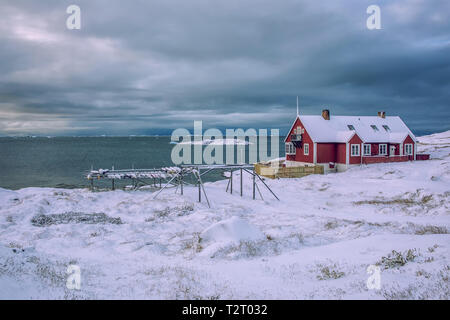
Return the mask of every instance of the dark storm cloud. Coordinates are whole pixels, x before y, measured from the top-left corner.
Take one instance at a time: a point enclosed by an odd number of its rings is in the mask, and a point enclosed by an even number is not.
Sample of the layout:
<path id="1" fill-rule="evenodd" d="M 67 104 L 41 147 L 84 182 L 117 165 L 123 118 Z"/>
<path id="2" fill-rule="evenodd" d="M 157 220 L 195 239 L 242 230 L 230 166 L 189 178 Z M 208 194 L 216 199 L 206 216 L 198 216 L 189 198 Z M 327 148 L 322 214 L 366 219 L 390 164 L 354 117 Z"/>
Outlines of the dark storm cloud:
<path id="1" fill-rule="evenodd" d="M 167 132 L 167 128 L 192 127 L 192 120 L 204 120 L 204 126 L 231 127 L 278 127 L 284 129 L 290 125 L 295 111 L 295 96 L 300 95 L 302 113 L 318 113 L 326 105 L 335 114 L 374 114 L 381 109 L 400 116 L 415 130 L 449 130 L 450 74 L 450 6 L 447 1 L 410 0 L 406 1 L 255 1 L 194 0 L 186 1 L 15 1 L 1 2 L 2 20 L 0 24 L 0 134 L 131 134 Z M 68 30 L 65 26 L 67 6 L 74 2 L 81 7 L 82 30 Z M 366 27 L 366 9 L 371 3 L 381 6 L 382 29 L 370 31 Z"/>

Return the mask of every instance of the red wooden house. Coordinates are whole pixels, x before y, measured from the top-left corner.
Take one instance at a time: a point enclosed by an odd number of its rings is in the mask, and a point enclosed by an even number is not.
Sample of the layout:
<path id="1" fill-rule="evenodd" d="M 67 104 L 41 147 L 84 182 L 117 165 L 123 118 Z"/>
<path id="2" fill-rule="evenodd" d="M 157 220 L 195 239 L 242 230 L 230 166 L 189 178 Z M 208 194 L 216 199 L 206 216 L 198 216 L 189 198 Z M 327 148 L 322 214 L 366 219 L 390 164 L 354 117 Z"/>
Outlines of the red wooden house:
<path id="1" fill-rule="evenodd" d="M 307 164 L 323 164 L 326 171 L 341 171 L 347 169 L 350 165 L 416 160 L 417 144 L 416 138 L 399 116 L 386 117 L 384 112 L 378 112 L 378 116 L 331 116 L 329 110 L 323 110 L 321 115 L 298 115 L 285 139 L 286 155 L 286 166 L 293 166 Z"/>

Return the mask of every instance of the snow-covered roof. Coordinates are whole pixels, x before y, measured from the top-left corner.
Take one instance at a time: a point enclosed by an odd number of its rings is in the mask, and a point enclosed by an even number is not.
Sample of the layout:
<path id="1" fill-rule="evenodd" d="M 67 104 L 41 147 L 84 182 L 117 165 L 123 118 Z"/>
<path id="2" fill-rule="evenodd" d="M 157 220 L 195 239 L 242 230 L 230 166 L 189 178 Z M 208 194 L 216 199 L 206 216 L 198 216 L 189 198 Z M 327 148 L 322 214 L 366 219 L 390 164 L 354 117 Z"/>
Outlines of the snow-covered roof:
<path id="1" fill-rule="evenodd" d="M 314 142 L 331 142 L 344 143 L 349 141 L 355 133 L 366 143 L 386 142 L 387 143 L 402 143 L 409 134 L 413 140 L 416 141 L 415 137 L 399 116 L 388 116 L 384 118 L 377 116 L 330 116 L 330 120 L 326 120 L 320 115 L 300 115 L 298 117 Z"/>

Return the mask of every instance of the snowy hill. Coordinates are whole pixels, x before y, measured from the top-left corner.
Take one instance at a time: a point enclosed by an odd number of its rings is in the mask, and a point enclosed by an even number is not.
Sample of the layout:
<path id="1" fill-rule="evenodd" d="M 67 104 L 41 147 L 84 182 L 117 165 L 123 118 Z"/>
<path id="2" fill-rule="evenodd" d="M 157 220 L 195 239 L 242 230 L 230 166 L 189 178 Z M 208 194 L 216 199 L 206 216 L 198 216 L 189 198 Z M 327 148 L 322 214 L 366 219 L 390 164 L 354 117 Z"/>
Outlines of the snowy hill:
<path id="1" fill-rule="evenodd" d="M 197 189 L 186 187 L 184 198 L 165 190 L 156 201 L 150 191 L 129 192 L 120 190 L 105 192 L 43 188 L 28 188 L 16 191 L 0 190 L 0 298 L 109 298 L 188 299 L 193 298 L 216 299 L 343 299 L 449 299 L 450 249 L 450 131 L 419 138 L 419 152 L 430 153 L 432 160 L 403 163 L 378 164 L 353 168 L 343 173 L 309 176 L 299 179 L 266 180 L 282 201 L 277 201 L 265 190 L 261 189 L 265 200 L 251 200 L 251 179 L 245 175 L 244 195 L 225 193 L 226 181 L 205 184 L 213 208 L 196 201 Z M 66 289 L 67 265 L 79 265 L 81 272 L 81 290 Z M 381 289 L 369 289 L 367 267 L 375 264 L 381 271 Z"/>

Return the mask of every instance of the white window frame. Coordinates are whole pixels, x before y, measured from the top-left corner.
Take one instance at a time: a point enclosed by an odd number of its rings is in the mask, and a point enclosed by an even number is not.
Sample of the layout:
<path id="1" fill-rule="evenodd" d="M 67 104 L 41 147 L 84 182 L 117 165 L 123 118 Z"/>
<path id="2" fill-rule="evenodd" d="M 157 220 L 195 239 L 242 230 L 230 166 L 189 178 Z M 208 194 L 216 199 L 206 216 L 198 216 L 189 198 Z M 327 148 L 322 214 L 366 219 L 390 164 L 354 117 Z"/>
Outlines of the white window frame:
<path id="1" fill-rule="evenodd" d="M 389 156 L 395 156 L 396 148 L 396 146 L 394 145 L 390 145 L 389 154 Z M 391 153 L 391 149 L 392 150 L 394 151 L 392 155 Z"/>
<path id="2" fill-rule="evenodd" d="M 309 155 L 309 144 L 307 143 L 305 143 L 304 146 L 303 150 L 304 148 L 304 155 L 307 155 L 305 156 Z"/>
<path id="3" fill-rule="evenodd" d="M 286 155 L 295 155 L 296 153 L 296 149 L 292 142 L 286 142 L 285 147 L 285 151 Z"/>
<path id="4" fill-rule="evenodd" d="M 405 144 L 405 155 L 413 155 L 413 144 Z M 408 149 L 408 145 L 410 149 L 409 151 Z"/>
<path id="5" fill-rule="evenodd" d="M 370 156 L 371 154 L 371 144 L 363 144 L 363 155 L 366 156 Z M 368 147 L 368 152 L 366 152 L 366 147 Z"/>
<path id="6" fill-rule="evenodd" d="M 360 144 L 351 144 L 350 147 L 350 151 L 351 151 L 350 155 L 353 157 L 355 157 L 360 156 L 361 152 L 360 154 Z M 354 153 L 353 150 L 354 152 L 354 148 L 355 146 L 355 151 L 358 151 Z"/>
<path id="7" fill-rule="evenodd" d="M 387 144 L 379 144 L 379 155 L 387 155 Z M 384 153 L 381 153 L 382 146 L 384 146 Z"/>

